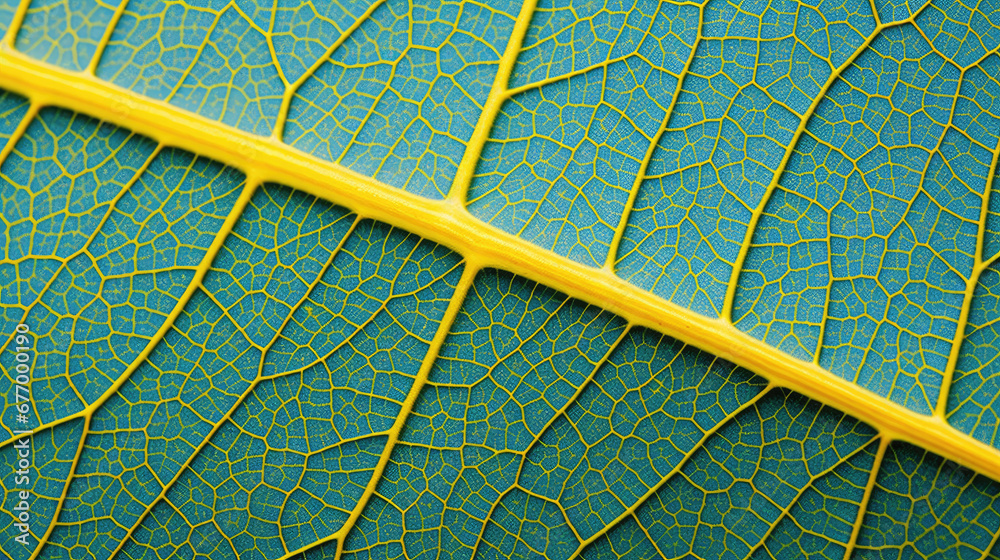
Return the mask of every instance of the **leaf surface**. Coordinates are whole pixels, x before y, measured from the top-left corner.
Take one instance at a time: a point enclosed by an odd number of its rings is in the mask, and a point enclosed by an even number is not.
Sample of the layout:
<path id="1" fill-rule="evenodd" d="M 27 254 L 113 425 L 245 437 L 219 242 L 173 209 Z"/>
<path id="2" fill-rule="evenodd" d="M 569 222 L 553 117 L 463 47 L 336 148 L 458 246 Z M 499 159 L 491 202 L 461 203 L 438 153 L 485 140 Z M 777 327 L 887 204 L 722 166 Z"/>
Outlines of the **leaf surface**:
<path id="1" fill-rule="evenodd" d="M 1000 347 L 998 341 L 1000 199 L 994 190 L 1000 135 L 1000 21 L 989 3 L 931 2 L 595 2 L 202 2 L 38 0 L 0 6 L 0 174 L 5 242 L 0 260 L 4 331 L 0 460 L 14 474 L 30 429 L 29 481 L 4 476 L 1 522 L 6 558 L 168 559 L 785 558 L 1000 558 Z M 22 524 L 19 490 L 27 492 L 31 527 Z"/>

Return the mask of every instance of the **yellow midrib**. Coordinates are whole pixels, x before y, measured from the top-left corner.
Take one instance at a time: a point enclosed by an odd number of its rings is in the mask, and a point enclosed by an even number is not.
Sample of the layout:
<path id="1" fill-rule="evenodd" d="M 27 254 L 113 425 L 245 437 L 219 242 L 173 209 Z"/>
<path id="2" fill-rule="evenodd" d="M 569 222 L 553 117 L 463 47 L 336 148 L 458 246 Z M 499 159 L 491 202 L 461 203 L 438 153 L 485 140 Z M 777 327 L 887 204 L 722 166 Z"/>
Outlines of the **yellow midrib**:
<path id="1" fill-rule="evenodd" d="M 510 271 L 616 313 L 634 325 L 650 327 L 747 368 L 775 383 L 837 408 L 875 427 L 887 438 L 910 442 L 1000 481 L 1000 451 L 952 428 L 941 416 L 924 416 L 831 374 L 814 364 L 794 358 L 744 333 L 723 319 L 711 319 L 662 299 L 619 278 L 611 270 L 586 267 L 474 218 L 457 198 L 433 200 L 395 189 L 335 164 L 311 157 L 273 138 L 258 137 L 99 80 L 90 74 L 70 72 L 32 59 L 0 44 L 0 87 L 24 95 L 34 103 L 64 107 L 119 125 L 154 139 L 164 145 L 180 147 L 240 169 L 261 181 L 275 181 L 344 205 L 365 216 L 397 226 L 458 251 L 476 268 L 494 267 Z"/>

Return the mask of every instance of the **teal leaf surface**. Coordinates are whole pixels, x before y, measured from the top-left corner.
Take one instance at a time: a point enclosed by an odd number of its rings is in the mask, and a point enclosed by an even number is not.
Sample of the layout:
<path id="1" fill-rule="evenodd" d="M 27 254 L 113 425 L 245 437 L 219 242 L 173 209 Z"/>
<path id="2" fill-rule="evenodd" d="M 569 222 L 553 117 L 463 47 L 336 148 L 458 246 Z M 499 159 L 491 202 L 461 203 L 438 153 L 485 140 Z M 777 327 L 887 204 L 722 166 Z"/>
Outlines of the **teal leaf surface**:
<path id="1" fill-rule="evenodd" d="M 833 0 L 583 2 L 165 0 L 0 2 L 0 198 L 4 238 L 0 256 L 0 426 L 0 559 L 118 560 L 829 559 L 1000 559 L 1000 192 L 1000 13 L 990 0 L 873 1 Z"/>

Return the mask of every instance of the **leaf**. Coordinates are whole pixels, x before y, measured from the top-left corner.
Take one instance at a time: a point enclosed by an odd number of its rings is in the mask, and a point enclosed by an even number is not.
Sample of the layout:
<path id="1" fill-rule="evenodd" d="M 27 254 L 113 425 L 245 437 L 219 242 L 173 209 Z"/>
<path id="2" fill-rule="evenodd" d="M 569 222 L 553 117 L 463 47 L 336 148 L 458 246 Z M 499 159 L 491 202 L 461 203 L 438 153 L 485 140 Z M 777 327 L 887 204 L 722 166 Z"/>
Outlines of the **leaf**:
<path id="1" fill-rule="evenodd" d="M 994 189 L 1000 137 L 1000 24 L 991 5 L 954 2 L 640 2 L 633 6 L 587 2 L 217 2 L 39 0 L 0 4 L 0 177 L 5 241 L 0 262 L 3 333 L 2 426 L 4 558 L 168 559 L 774 558 L 1000 558 L 1000 330 L 1000 201 Z"/>

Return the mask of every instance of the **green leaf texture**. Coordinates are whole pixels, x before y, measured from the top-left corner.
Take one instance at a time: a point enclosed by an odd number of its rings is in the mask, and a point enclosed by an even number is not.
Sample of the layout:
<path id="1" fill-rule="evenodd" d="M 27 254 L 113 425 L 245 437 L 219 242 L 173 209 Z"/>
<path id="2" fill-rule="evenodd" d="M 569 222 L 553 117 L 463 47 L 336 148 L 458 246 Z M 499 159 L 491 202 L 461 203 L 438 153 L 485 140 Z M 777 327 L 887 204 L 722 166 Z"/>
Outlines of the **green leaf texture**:
<path id="1" fill-rule="evenodd" d="M 0 558 L 98 560 L 363 560 L 582 559 L 587 560 L 1000 559 L 1000 197 L 1000 5 L 994 0 L 715 0 L 692 1 L 441 0 L 0 0 L 0 199 L 2 203 L 0 433 Z"/>

